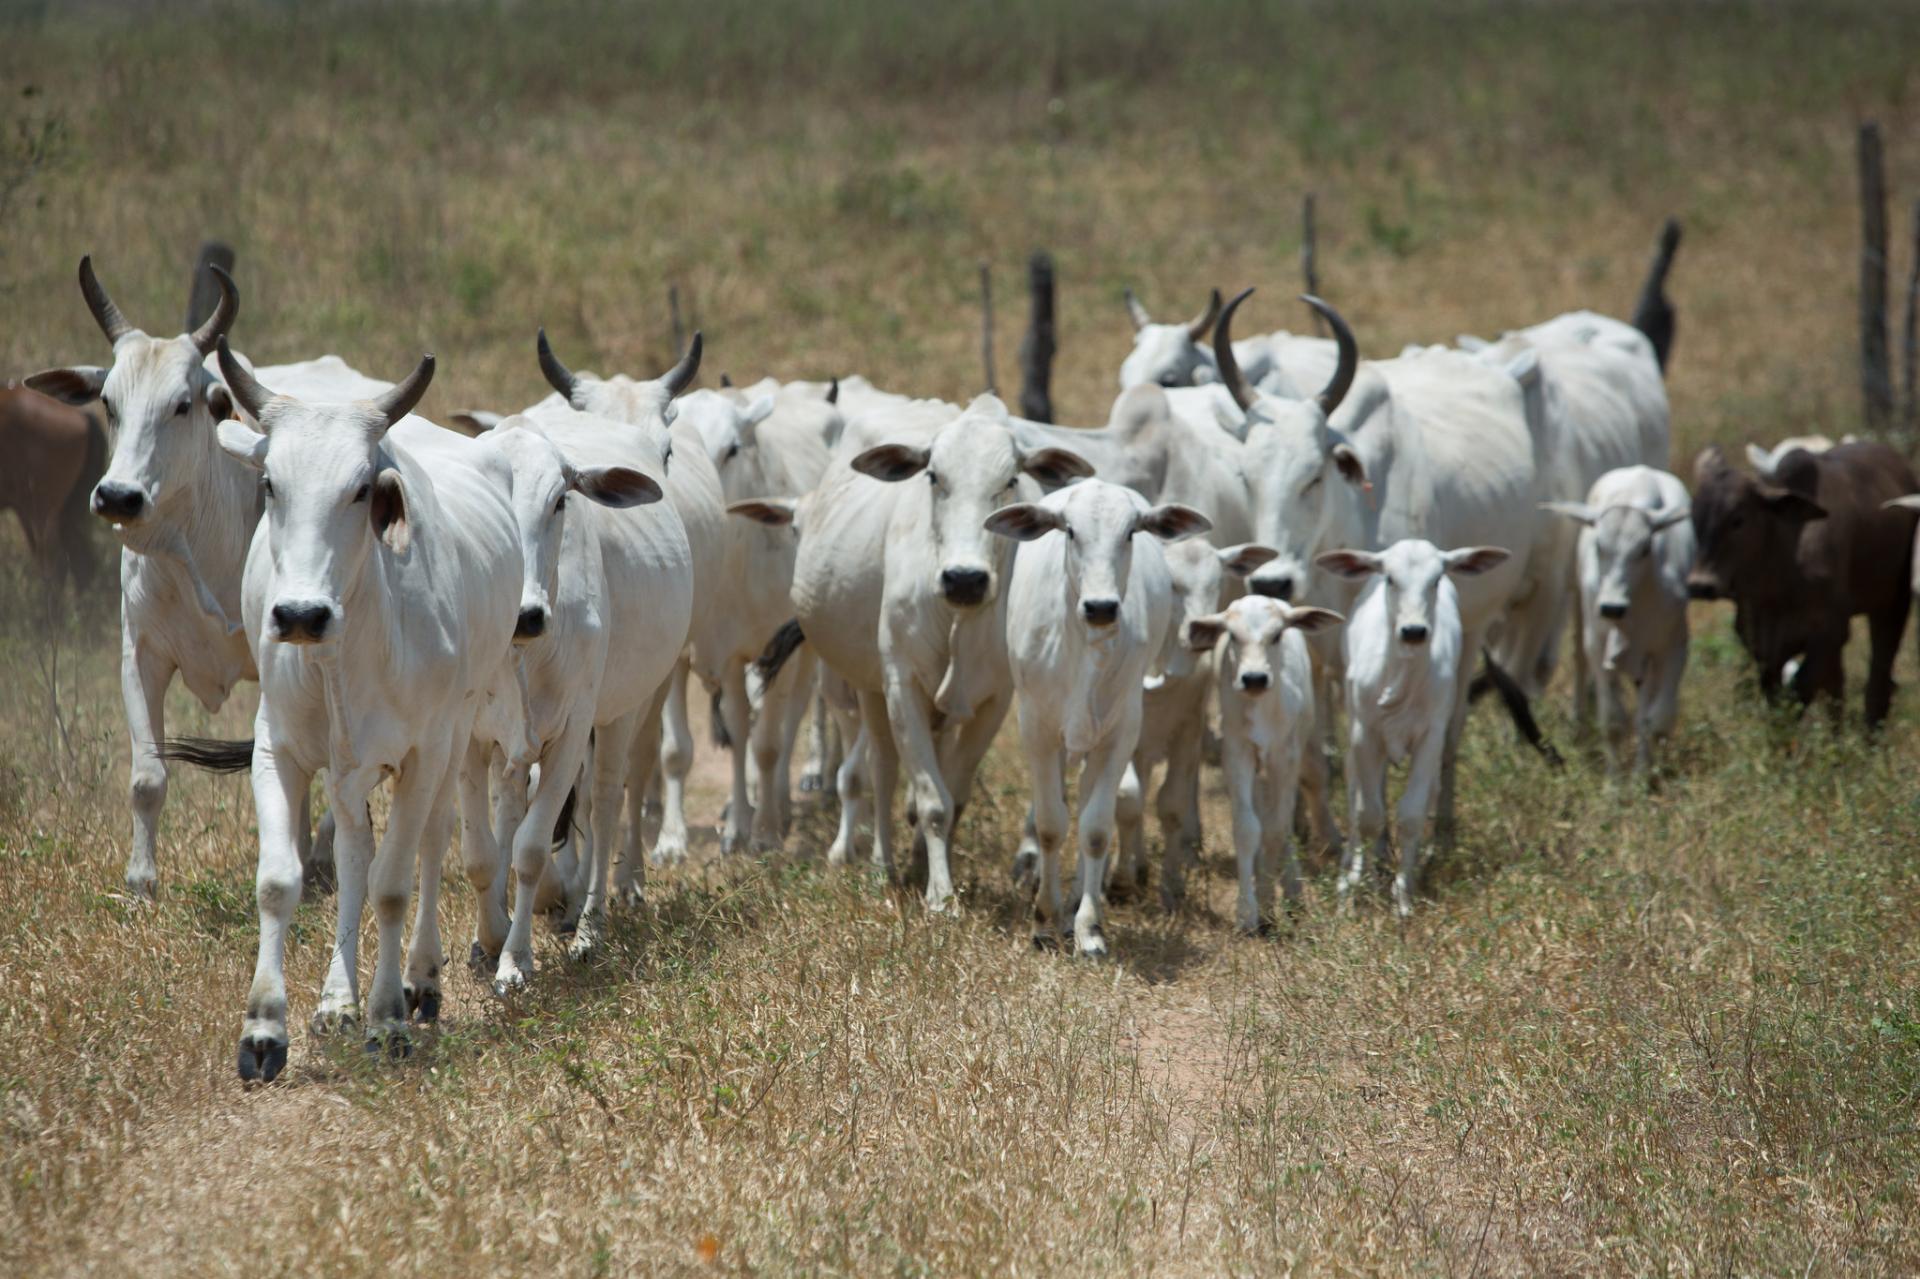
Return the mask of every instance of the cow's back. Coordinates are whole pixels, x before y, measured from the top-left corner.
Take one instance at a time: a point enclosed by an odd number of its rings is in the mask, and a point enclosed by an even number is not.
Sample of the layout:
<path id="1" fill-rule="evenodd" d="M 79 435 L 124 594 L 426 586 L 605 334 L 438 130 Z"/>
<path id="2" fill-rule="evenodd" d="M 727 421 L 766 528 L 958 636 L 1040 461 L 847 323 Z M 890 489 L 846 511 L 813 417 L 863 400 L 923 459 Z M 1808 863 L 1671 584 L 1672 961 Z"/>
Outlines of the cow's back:
<path id="1" fill-rule="evenodd" d="M 1864 441 L 1840 445 L 1819 455 L 1796 451 L 1781 460 L 1776 473 L 1782 486 L 1811 494 L 1827 512 L 1826 519 L 1810 521 L 1799 540 L 1801 570 L 1810 580 L 1828 582 L 1834 605 L 1850 615 L 1895 607 L 1910 595 L 1916 515 L 1903 508 L 1887 509 L 1885 502 L 1920 490 L 1911 468 L 1895 450 L 1877 442 Z"/>

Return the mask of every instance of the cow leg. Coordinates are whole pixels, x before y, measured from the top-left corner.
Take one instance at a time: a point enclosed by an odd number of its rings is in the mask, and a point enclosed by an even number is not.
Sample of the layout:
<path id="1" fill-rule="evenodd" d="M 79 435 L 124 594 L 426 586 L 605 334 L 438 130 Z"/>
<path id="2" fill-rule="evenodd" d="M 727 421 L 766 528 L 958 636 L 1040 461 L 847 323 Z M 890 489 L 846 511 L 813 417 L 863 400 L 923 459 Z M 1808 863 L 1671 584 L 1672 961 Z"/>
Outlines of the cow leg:
<path id="1" fill-rule="evenodd" d="M 920 692 L 890 678 L 886 699 L 894 740 L 908 775 L 909 801 L 917 815 L 916 839 L 926 839 L 928 881 L 924 900 L 929 911 L 947 911 L 954 905 L 949 855 L 953 803 L 929 720 L 929 708 Z"/>
<path id="2" fill-rule="evenodd" d="M 747 851 L 749 830 L 753 827 L 753 807 L 748 785 L 748 759 L 750 751 L 750 709 L 745 684 L 745 664 L 735 658 L 728 662 L 722 677 L 722 694 L 719 701 L 728 734 L 731 771 L 730 801 L 722 822 L 721 849 L 726 856 Z M 760 796 L 763 806 L 770 798 L 764 789 Z M 768 719 L 763 706 L 762 722 Z"/>
<path id="3" fill-rule="evenodd" d="M 257 959 L 238 1048 L 238 1074 L 244 1082 L 271 1082 L 284 1068 L 288 1055 L 287 1001 L 284 969 L 286 937 L 302 892 L 302 874 L 292 825 L 300 797 L 308 791 L 312 776 L 276 756 L 265 717 L 256 715 L 251 775 L 260 850 L 256 873 L 256 895 L 259 923 Z"/>
<path id="4" fill-rule="evenodd" d="M 1484 630 L 1470 630 L 1463 633 L 1459 671 L 1456 675 L 1452 710 L 1447 722 L 1441 756 L 1438 811 L 1434 842 L 1444 851 L 1453 848 L 1456 828 L 1456 788 L 1459 745 L 1469 707 L 1467 694 L 1469 685 L 1467 675 L 1483 648 Z"/>
<path id="5" fill-rule="evenodd" d="M 156 841 L 159 819 L 168 791 L 168 771 L 158 754 L 158 744 L 164 734 L 164 696 L 176 670 L 174 663 L 150 648 L 138 647 L 123 625 L 122 691 L 131 742 L 129 799 L 132 816 L 133 844 L 123 877 L 128 893 L 139 900 L 153 899 L 157 885 Z"/>
<path id="6" fill-rule="evenodd" d="M 1311 825 L 1311 833 L 1317 847 L 1327 857 L 1337 857 L 1344 843 L 1344 837 L 1338 825 L 1331 802 L 1333 784 L 1328 752 L 1321 748 L 1317 733 L 1310 742 L 1302 760 L 1299 788 L 1305 798 Z"/>
<path id="7" fill-rule="evenodd" d="M 444 952 L 440 936 L 438 911 L 444 856 L 452 834 L 459 762 L 450 759 L 432 803 L 419 845 L 416 908 L 412 935 L 408 946 L 402 992 L 408 1018 L 426 1024 L 438 1021 L 441 1002 L 439 976 L 444 963 Z"/>
<path id="8" fill-rule="evenodd" d="M 853 854 L 858 826 L 865 817 L 866 801 L 862 798 L 869 751 L 867 730 L 862 728 L 851 735 L 852 744 L 836 773 L 836 788 L 840 804 L 839 822 L 835 837 L 828 851 L 827 861 L 830 866 L 843 866 Z"/>
<path id="9" fill-rule="evenodd" d="M 1091 753 L 1081 773 L 1078 831 L 1080 856 L 1078 872 L 1079 902 L 1074 921 L 1076 955 L 1091 959 L 1104 958 L 1110 952 L 1104 934 L 1104 907 L 1107 861 L 1113 849 L 1118 791 L 1129 767 L 1138 732 L 1138 713 L 1136 708 L 1129 724 L 1112 734 Z"/>
<path id="10" fill-rule="evenodd" d="M 1114 881 L 1109 887 L 1109 895 L 1116 899 L 1129 898 L 1144 887 L 1147 877 L 1144 825 L 1146 783 L 1151 777 L 1150 766 L 1142 768 L 1143 751 L 1137 750 L 1122 779 L 1116 803 L 1118 854 L 1115 859 Z"/>
<path id="11" fill-rule="evenodd" d="M 867 744 L 872 795 L 874 836 L 872 864 L 881 875 L 891 876 L 896 866 L 893 812 L 894 791 L 899 771 L 899 756 L 887 710 L 887 699 L 883 693 L 862 691 L 859 695 L 864 738 Z"/>
<path id="12" fill-rule="evenodd" d="M 1593 681 L 1599 677 L 1600 666 L 1588 649 L 1589 639 L 1586 609 L 1583 604 L 1573 609 L 1574 641 L 1572 647 L 1574 664 L 1573 711 L 1576 733 L 1583 734 L 1592 727 L 1594 716 L 1595 691 Z"/>
<path id="13" fill-rule="evenodd" d="M 646 801 L 650 781 L 659 774 L 662 742 L 662 715 L 671 684 L 663 683 L 641 716 L 630 747 L 625 801 L 627 816 L 623 857 L 614 875 L 614 900 L 623 905 L 639 905 L 644 899 L 647 869 L 645 841 Z"/>
<path id="14" fill-rule="evenodd" d="M 491 972 L 505 943 L 508 930 L 504 896 L 506 869 L 502 862 L 502 845 L 497 838 L 489 809 L 492 751 L 489 744 L 470 738 L 458 764 L 458 793 L 462 830 L 461 850 L 464 870 L 476 896 L 476 932 L 468 962 L 478 972 Z"/>
<path id="15" fill-rule="evenodd" d="M 548 746 L 540 761 L 540 784 L 534 788 L 525 812 L 513 834 L 512 859 L 515 881 L 515 894 L 509 932 L 495 972 L 494 992 L 503 996 L 529 982 L 535 970 L 530 939 L 537 890 L 550 859 L 551 832 L 587 751 L 588 726 L 584 716 L 576 716 Z"/>
<path id="16" fill-rule="evenodd" d="M 1400 867 L 1393 883 L 1393 896 L 1397 914 L 1403 920 L 1410 918 L 1413 910 L 1413 895 L 1418 887 L 1421 870 L 1421 841 L 1432 805 L 1434 784 L 1445 749 L 1444 740 L 1429 739 L 1420 748 L 1408 770 L 1406 782 L 1396 813 L 1397 833 L 1400 843 Z"/>
<path id="17" fill-rule="evenodd" d="M 368 1049 L 403 1057 L 410 1049 L 407 1004 L 402 977 L 402 943 L 406 909 L 420 858 L 421 846 L 431 824 L 435 803 L 442 793 L 448 759 L 445 747 L 436 758 L 420 755 L 416 746 L 416 757 L 394 777 L 388 821 L 366 877 L 374 908 L 378 938 L 376 960 L 367 1003 Z M 471 717 L 454 735 L 454 740 L 464 740 L 472 731 Z"/>
<path id="18" fill-rule="evenodd" d="M 1617 672 L 1600 669 L 1596 681 L 1598 724 L 1609 777 L 1616 777 L 1620 771 L 1625 737 L 1629 727 L 1622 697 L 1622 683 Z"/>
<path id="19" fill-rule="evenodd" d="M 836 747 L 842 746 L 823 685 L 826 675 L 815 658 L 812 667 L 813 677 L 800 680 L 800 687 L 806 691 L 806 700 L 810 709 L 807 759 L 798 782 L 801 793 L 817 793 L 826 789 L 828 776 L 836 773 L 845 758 Z"/>
<path id="20" fill-rule="evenodd" d="M 591 784 L 593 800 L 592 841 L 593 848 L 584 903 L 580 909 L 570 953 L 575 960 L 584 959 L 605 940 L 606 910 L 611 858 L 621 816 L 620 796 L 627 774 L 627 753 L 641 723 L 641 713 L 633 712 L 597 733 Z"/>
<path id="21" fill-rule="evenodd" d="M 1223 780 L 1229 796 L 1238 885 L 1235 918 L 1237 931 L 1250 935 L 1259 931 L 1262 916 L 1257 863 L 1263 840 L 1257 790 L 1260 780 L 1249 749 L 1242 742 L 1230 739 L 1224 749 L 1222 763 Z"/>
<path id="22" fill-rule="evenodd" d="M 1893 669 L 1899 646 L 1906 628 L 1911 599 L 1903 590 L 1897 608 L 1889 607 L 1869 615 L 1870 660 L 1865 693 L 1865 719 L 1869 728 L 1876 728 L 1888 714 L 1894 689 Z"/>
<path id="23" fill-rule="evenodd" d="M 374 850 L 374 835 L 368 800 L 380 777 L 378 770 L 361 768 L 339 777 L 328 769 L 329 801 L 336 814 L 336 933 L 332 956 L 311 1026 L 316 1037 L 354 1026 L 359 1021 L 358 980 L 358 942 Z"/>
<path id="24" fill-rule="evenodd" d="M 1841 723 L 1844 710 L 1844 671 L 1842 659 L 1845 632 L 1841 631 L 1837 638 L 1832 634 L 1818 636 L 1810 642 L 1800 667 L 1793 675 L 1792 684 L 1796 695 L 1803 705 L 1810 705 L 1815 699 L 1824 695 L 1829 699 L 1827 710 L 1836 728 Z"/>
<path id="25" fill-rule="evenodd" d="M 1352 895 L 1366 876 L 1370 855 L 1385 856 L 1387 850 L 1385 793 L 1387 768 L 1385 754 L 1379 746 L 1356 733 L 1347 758 L 1347 779 L 1353 835 L 1345 854 L 1336 888 L 1343 908 L 1350 907 Z"/>
<path id="26" fill-rule="evenodd" d="M 758 734 L 755 739 L 755 762 L 761 778 L 761 796 L 771 793 L 776 801 L 771 807 L 771 842 L 767 842 L 757 821 L 754 841 L 776 851 L 783 846 L 793 816 L 792 778 L 793 760 L 801 729 L 811 707 L 810 691 L 814 685 L 814 669 L 818 661 L 804 651 L 788 664 L 796 669 L 782 671 L 772 687 L 763 693 L 763 716 L 768 724 L 778 726 L 777 748 L 769 755 L 766 743 Z"/>
<path id="27" fill-rule="evenodd" d="M 1647 749 L 1649 774 L 1652 766 L 1651 741 L 1668 739 L 1677 723 L 1680 689 L 1687 661 L 1689 640 L 1683 632 L 1670 646 L 1659 660 L 1643 694 L 1641 709 L 1643 732 L 1648 742 Z"/>
<path id="28" fill-rule="evenodd" d="M 1056 742 L 1047 740 L 1050 734 L 1029 729 L 1023 709 L 1021 730 L 1033 788 L 1028 822 L 1036 847 L 1033 880 L 1033 917 L 1032 944 L 1039 949 L 1052 949 L 1062 945 L 1065 904 L 1060 875 L 1060 857 L 1070 818 L 1065 795 L 1064 757 Z"/>
<path id="29" fill-rule="evenodd" d="M 1301 759 L 1297 758 L 1271 770 L 1262 798 L 1265 808 L 1262 824 L 1264 837 L 1263 857 L 1268 880 L 1276 863 L 1279 868 L 1283 893 L 1289 910 L 1297 910 L 1303 901 L 1304 885 L 1293 833 L 1293 816 L 1297 801 Z M 1312 752 L 1317 744 L 1309 740 L 1303 744 L 1303 754 Z"/>
<path id="30" fill-rule="evenodd" d="M 661 749 L 661 773 L 663 781 L 662 818 L 651 856 L 655 865 L 674 864 L 686 860 L 689 842 L 685 811 L 685 783 L 692 764 L 694 743 L 687 712 L 689 665 L 684 656 L 676 666 L 664 708 L 664 733 Z"/>

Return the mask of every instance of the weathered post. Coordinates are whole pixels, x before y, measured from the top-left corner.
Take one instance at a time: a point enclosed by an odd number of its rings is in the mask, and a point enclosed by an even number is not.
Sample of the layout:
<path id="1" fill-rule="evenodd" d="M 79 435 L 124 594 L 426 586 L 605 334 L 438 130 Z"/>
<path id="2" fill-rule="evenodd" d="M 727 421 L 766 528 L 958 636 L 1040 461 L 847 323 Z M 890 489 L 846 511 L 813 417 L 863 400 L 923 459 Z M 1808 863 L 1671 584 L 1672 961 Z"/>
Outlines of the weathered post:
<path id="1" fill-rule="evenodd" d="M 985 391 L 990 394 L 998 395 L 993 346 L 993 312 L 990 264 L 983 259 L 979 265 L 982 307 L 982 355 Z"/>
<path id="2" fill-rule="evenodd" d="M 1304 289 L 1306 293 L 1316 297 L 1320 295 L 1317 271 L 1316 224 L 1316 195 L 1312 191 L 1304 196 L 1302 214 L 1303 229 L 1300 255 Z M 1327 336 L 1325 321 L 1315 311 L 1313 320 L 1316 333 L 1323 337 Z"/>
<path id="3" fill-rule="evenodd" d="M 1861 125 L 1858 137 L 1858 165 L 1863 235 L 1860 270 L 1861 375 L 1865 426 L 1876 434 L 1885 435 L 1892 423 L 1893 407 L 1886 312 L 1888 261 L 1886 200 L 1882 142 L 1878 122 L 1869 121 Z"/>
<path id="4" fill-rule="evenodd" d="M 231 275 L 235 262 L 235 254 L 230 246 L 218 240 L 206 240 L 200 246 L 190 279 L 185 331 L 192 332 L 212 315 L 221 297 L 217 283 L 208 267 L 215 264 Z"/>
<path id="5" fill-rule="evenodd" d="M 1050 395 L 1051 367 L 1056 352 L 1055 329 L 1055 285 L 1054 264 L 1049 254 L 1043 250 L 1032 253 L 1029 264 L 1030 314 L 1028 328 L 1019 350 L 1022 379 L 1020 398 L 1020 415 L 1034 421 L 1051 423 L 1055 420 Z"/>

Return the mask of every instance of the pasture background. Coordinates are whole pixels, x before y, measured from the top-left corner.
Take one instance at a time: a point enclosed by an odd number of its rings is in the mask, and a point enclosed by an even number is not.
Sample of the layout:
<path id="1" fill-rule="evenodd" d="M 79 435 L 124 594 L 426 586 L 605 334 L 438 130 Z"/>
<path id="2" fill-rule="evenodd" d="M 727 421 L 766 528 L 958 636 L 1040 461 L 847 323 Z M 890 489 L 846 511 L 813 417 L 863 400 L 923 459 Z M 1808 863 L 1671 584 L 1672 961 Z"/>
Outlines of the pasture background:
<path id="1" fill-rule="evenodd" d="M 0 1268 L 229 1272 L 912 1273 L 1526 1272 L 1911 1273 L 1920 1263 L 1914 702 L 1900 702 L 1882 747 L 1759 707 L 1723 609 L 1699 608 L 1683 724 L 1657 795 L 1610 794 L 1589 754 L 1550 775 L 1482 712 L 1463 763 L 1462 846 L 1404 932 L 1378 904 L 1337 920 L 1322 876 L 1298 928 L 1274 941 L 1230 938 L 1224 810 L 1210 795 L 1209 903 L 1171 921 L 1152 906 L 1117 911 L 1112 967 L 1032 955 L 1006 876 L 1025 780 L 1003 748 L 959 834 L 962 918 L 928 922 L 912 897 L 814 868 L 825 818 L 804 815 L 787 858 L 663 874 L 599 962 L 576 969 L 543 937 L 536 990 L 507 1006 L 455 971 L 444 1026 L 398 1069 L 303 1033 L 328 947 L 331 899 L 305 903 L 289 966 L 295 1057 L 282 1086 L 243 1094 L 230 1062 L 253 953 L 251 805 L 243 782 L 177 775 L 164 824 L 161 904 L 134 910 L 116 896 L 128 822 L 111 604 L 45 618 L 8 530 L 0 705 Z M 1698 447 L 1855 422 L 1853 126 L 1872 115 L 1886 125 L 1897 241 L 1920 185 L 1919 12 L 1909 4 L 1106 4 L 664 3 L 561 4 L 0 5 L 0 370 L 106 357 L 72 280 L 84 251 L 135 324 L 176 332 L 191 251 L 208 234 L 236 245 L 243 302 L 235 343 L 265 363 L 332 351 L 382 377 L 435 349 L 442 369 L 423 411 L 518 406 L 543 394 L 531 347 L 541 322 L 574 367 L 649 372 L 665 365 L 670 281 L 706 332 L 711 379 L 863 372 L 882 385 L 961 399 L 978 389 L 976 261 L 996 264 L 1002 385 L 1012 387 L 1026 252 L 1051 248 L 1062 288 L 1056 408 L 1064 421 L 1103 420 L 1129 330 L 1117 296 L 1130 283 L 1159 316 L 1194 312 L 1209 285 L 1260 284 L 1245 330 L 1304 324 L 1295 293 L 1299 197 L 1320 193 L 1322 286 L 1374 355 L 1587 306 L 1627 313 L 1662 217 L 1683 218 L 1672 389 L 1677 464 Z M 171 727 L 243 735 L 253 693 L 211 719 L 177 692 Z M 449 947 L 471 935 L 464 883 L 448 890 Z M 1566 745 L 1564 687 L 1545 718 Z"/>

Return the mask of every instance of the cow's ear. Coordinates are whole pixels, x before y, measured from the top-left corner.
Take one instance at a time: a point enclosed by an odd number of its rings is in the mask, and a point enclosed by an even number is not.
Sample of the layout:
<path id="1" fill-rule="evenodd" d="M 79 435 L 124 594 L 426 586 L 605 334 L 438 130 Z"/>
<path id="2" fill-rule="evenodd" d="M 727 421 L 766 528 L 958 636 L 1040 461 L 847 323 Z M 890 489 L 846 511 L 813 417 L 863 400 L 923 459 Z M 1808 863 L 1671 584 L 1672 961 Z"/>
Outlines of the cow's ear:
<path id="1" fill-rule="evenodd" d="M 1730 468 L 1724 450 L 1717 442 L 1704 447 L 1696 456 L 1694 464 L 1694 475 L 1696 486 L 1704 482 L 1709 478 Z"/>
<path id="2" fill-rule="evenodd" d="M 570 486 L 595 502 L 614 509 L 624 509 L 660 501 L 664 492 L 655 480 L 641 472 L 624 466 L 589 466 L 575 469 Z"/>
<path id="3" fill-rule="evenodd" d="M 1181 625 L 1181 640 L 1188 649 L 1198 652 L 1211 652 L 1226 632 L 1227 620 L 1225 613 L 1218 613 L 1188 620 Z"/>
<path id="4" fill-rule="evenodd" d="M 1346 580 L 1360 580 L 1380 571 L 1381 561 L 1379 555 L 1350 549 L 1342 549 L 1324 553 L 1314 559 L 1316 566 Z"/>
<path id="5" fill-rule="evenodd" d="M 220 422 L 216 429 L 218 442 L 223 450 L 237 460 L 256 469 L 263 469 L 268 447 L 268 437 L 239 420 L 230 418 Z"/>
<path id="6" fill-rule="evenodd" d="M 1689 518 L 1691 512 L 1688 506 L 1683 505 L 1675 507 L 1662 509 L 1653 513 L 1650 520 L 1652 529 L 1656 533 L 1671 527 Z"/>
<path id="7" fill-rule="evenodd" d="M 403 484 L 397 471 L 390 467 L 380 471 L 374 480 L 370 515 L 375 532 L 386 546 L 396 554 L 405 554 L 410 546 L 410 525 L 407 515 L 407 505 Z"/>
<path id="8" fill-rule="evenodd" d="M 1555 501 L 1538 503 L 1541 510 L 1561 515 L 1589 527 L 1596 523 L 1599 512 L 1589 505 L 1577 502 Z"/>
<path id="9" fill-rule="evenodd" d="M 1471 547 L 1457 549 L 1446 552 L 1443 557 L 1448 573 L 1460 576 L 1475 576 L 1494 568 L 1508 560 L 1512 555 L 1507 549 L 1498 547 Z"/>
<path id="10" fill-rule="evenodd" d="M 1540 372 L 1538 351 L 1529 346 L 1507 361 L 1504 369 L 1513 380 L 1523 388 L 1530 389 L 1539 382 Z"/>
<path id="11" fill-rule="evenodd" d="M 208 412 L 216 422 L 234 417 L 234 409 L 231 394 L 226 386 L 216 381 L 208 385 L 205 392 L 205 401 Z"/>
<path id="12" fill-rule="evenodd" d="M 98 399 L 104 387 L 108 370 L 97 366 L 77 366 L 69 368 L 57 368 L 34 373 L 25 379 L 25 385 L 31 389 L 72 406 L 85 405 Z"/>
<path id="13" fill-rule="evenodd" d="M 760 397 L 742 411 L 741 422 L 742 429 L 749 429 L 756 426 L 772 414 L 776 406 L 774 397 L 769 394 Z"/>
<path id="14" fill-rule="evenodd" d="M 1288 627 L 1311 633 L 1345 623 L 1345 617 L 1337 612 L 1317 607 L 1286 608 L 1285 620 Z"/>
<path id="15" fill-rule="evenodd" d="M 1818 502 L 1793 490 L 1767 485 L 1759 485 L 1760 498 L 1770 511 L 1783 517 L 1803 521 L 1826 519 L 1828 512 Z"/>
<path id="16" fill-rule="evenodd" d="M 776 527 L 794 525 L 796 505 L 792 499 L 763 498 L 738 501 L 731 504 L 726 508 L 729 514 L 749 519 L 764 525 Z"/>
<path id="17" fill-rule="evenodd" d="M 1167 542 L 1176 542 L 1211 531 L 1212 521 L 1193 508 L 1177 503 L 1170 503 L 1154 507 L 1135 516 L 1133 531 L 1148 533 Z"/>
<path id="18" fill-rule="evenodd" d="M 900 444 L 883 444 L 867 450 L 854 458 L 851 464 L 853 469 L 872 478 L 886 482 L 900 482 L 918 474 L 928 466 L 930 456 L 927 449 Z"/>
<path id="19" fill-rule="evenodd" d="M 1358 486 L 1366 486 L 1368 477 L 1364 463 L 1355 450 L 1348 444 L 1343 442 L 1335 445 L 1330 452 L 1330 457 L 1340 474 L 1348 483 Z"/>
<path id="20" fill-rule="evenodd" d="M 1091 477 L 1094 473 L 1093 466 L 1077 454 L 1064 449 L 1047 447 L 1022 455 L 1021 470 L 1034 478 L 1048 491 L 1062 487 L 1076 480 Z"/>
<path id="21" fill-rule="evenodd" d="M 1018 503 L 1001 508 L 990 515 L 983 524 L 987 532 L 1019 541 L 1032 541 L 1050 532 L 1064 527 L 1064 523 L 1058 513 L 1034 503 Z"/>
<path id="22" fill-rule="evenodd" d="M 1245 578 L 1258 568 L 1278 557 L 1278 552 L 1272 548 L 1252 543 L 1247 543 L 1219 549 L 1215 552 L 1224 570 Z"/>
<path id="23" fill-rule="evenodd" d="M 1485 339 L 1475 335 L 1462 333 L 1456 336 L 1456 344 L 1462 352 L 1476 353 L 1487 349 L 1491 344 Z"/>
<path id="24" fill-rule="evenodd" d="M 1889 500 L 1882 505 L 1886 508 L 1896 508 L 1916 511 L 1920 511 L 1920 494 L 1912 494 Z"/>
<path id="25" fill-rule="evenodd" d="M 471 437 L 476 437 L 497 428 L 504 419 L 504 415 L 486 410 L 475 409 L 455 412 L 449 416 L 447 424 L 456 430 Z"/>

